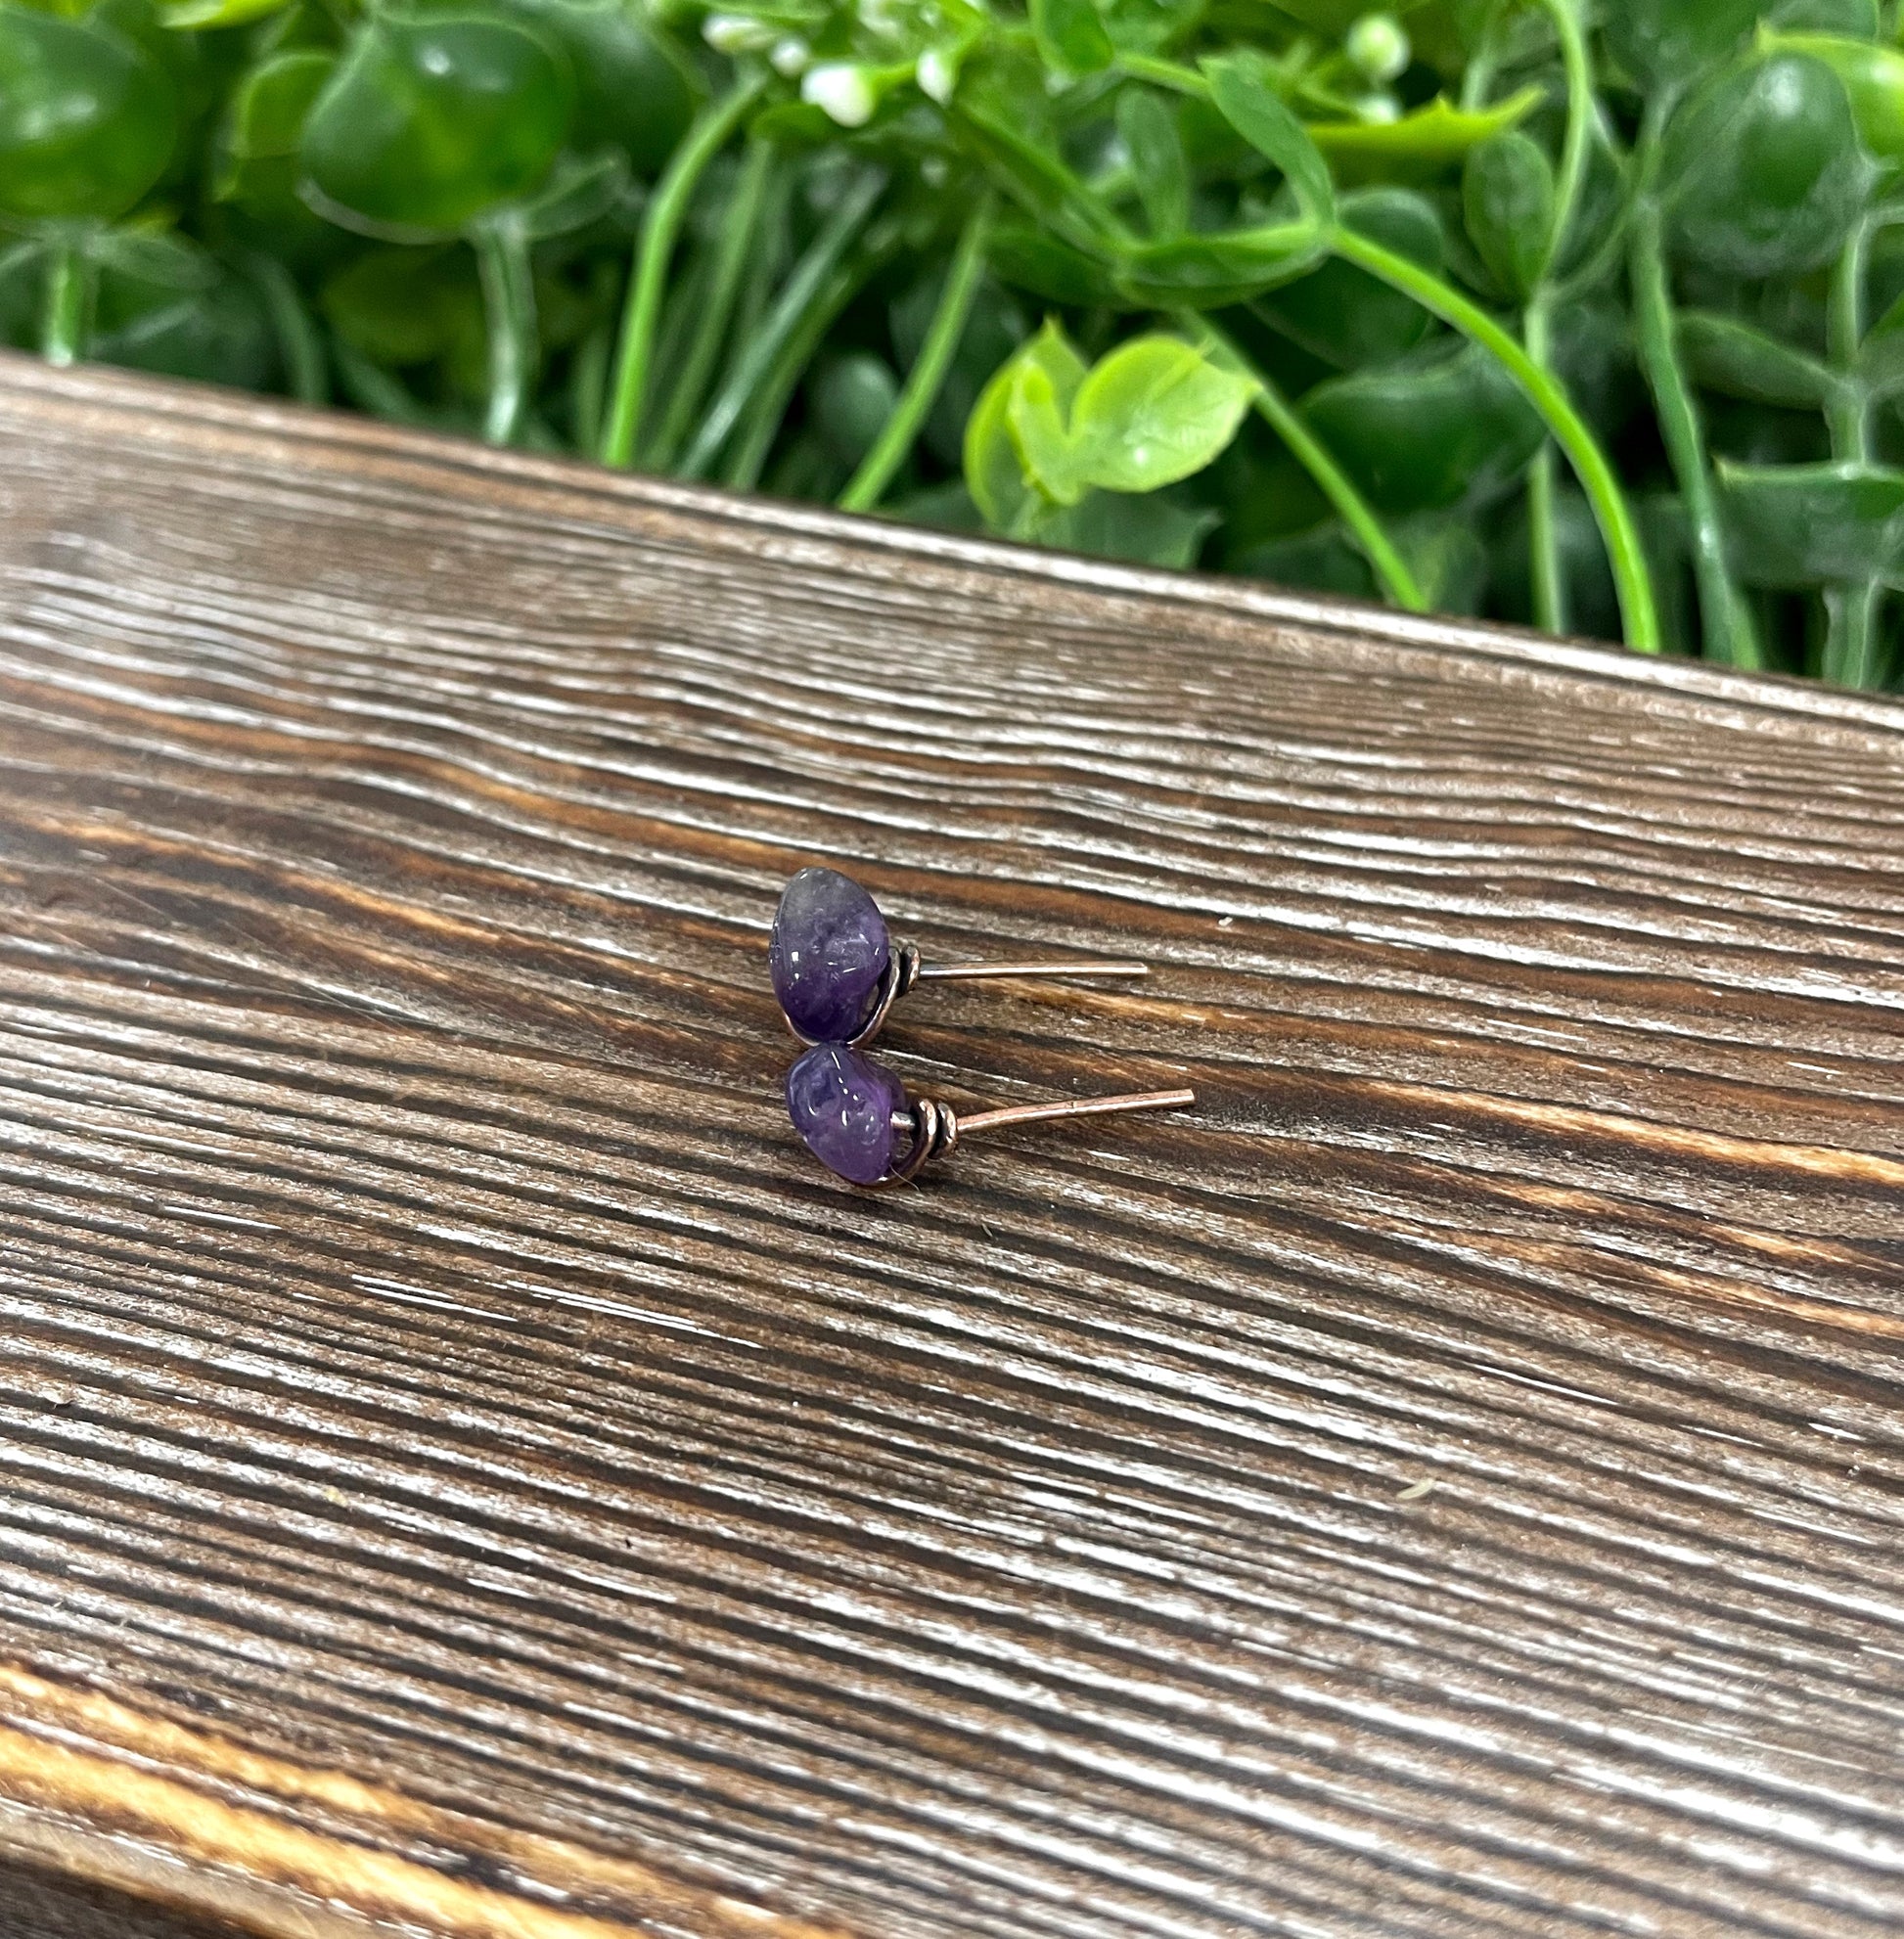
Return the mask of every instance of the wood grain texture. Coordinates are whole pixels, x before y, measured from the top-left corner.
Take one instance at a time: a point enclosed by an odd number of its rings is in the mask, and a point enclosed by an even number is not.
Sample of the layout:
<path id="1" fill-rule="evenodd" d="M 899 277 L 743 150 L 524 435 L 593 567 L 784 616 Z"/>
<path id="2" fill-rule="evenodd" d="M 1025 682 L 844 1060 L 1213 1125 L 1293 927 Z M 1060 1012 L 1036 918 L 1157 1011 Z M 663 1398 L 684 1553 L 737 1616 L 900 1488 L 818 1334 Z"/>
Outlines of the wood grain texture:
<path id="1" fill-rule="evenodd" d="M 1875 1939 L 1904 1923 L 1904 714 L 1880 701 L 859 523 L 431 441 L 367 424 L 12 360 L 0 364 L 0 1841 L 15 1863 L 252 1933 L 506 1939 L 1196 1939 L 1673 1935 L 1673 1939 Z M 898 1012 L 884 1054 L 962 1105 L 1195 1083 L 1196 1114 L 998 1136 L 912 1191 L 858 1196 L 806 1162 L 775 1096 L 789 1055 L 762 963 L 777 887 L 809 860 L 848 867 L 929 953 L 1138 952 L 1158 966 L 1143 988 L 922 989 Z"/>

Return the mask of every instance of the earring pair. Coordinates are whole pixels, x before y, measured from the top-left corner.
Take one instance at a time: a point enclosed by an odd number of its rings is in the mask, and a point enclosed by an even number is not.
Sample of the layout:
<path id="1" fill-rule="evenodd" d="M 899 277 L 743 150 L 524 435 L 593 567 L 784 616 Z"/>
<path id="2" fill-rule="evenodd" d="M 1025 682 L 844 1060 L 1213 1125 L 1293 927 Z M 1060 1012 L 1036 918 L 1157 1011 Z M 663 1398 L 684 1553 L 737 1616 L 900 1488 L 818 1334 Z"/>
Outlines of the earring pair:
<path id="1" fill-rule="evenodd" d="M 961 1118 L 942 1100 L 910 1098 L 897 1076 L 859 1049 L 880 1031 L 894 1005 L 924 979 L 966 980 L 989 977 L 1144 976 L 1149 966 L 1129 961 L 928 966 L 912 942 L 893 943 L 880 911 L 868 891 L 836 870 L 808 867 L 791 879 L 777 909 L 769 950 L 771 979 L 792 1031 L 808 1048 L 787 1073 L 786 1096 L 791 1120 L 816 1157 L 848 1183 L 870 1187 L 905 1182 L 975 1132 L 1032 1122 L 1193 1105 L 1196 1094 L 1185 1090 L 1005 1107 Z"/>

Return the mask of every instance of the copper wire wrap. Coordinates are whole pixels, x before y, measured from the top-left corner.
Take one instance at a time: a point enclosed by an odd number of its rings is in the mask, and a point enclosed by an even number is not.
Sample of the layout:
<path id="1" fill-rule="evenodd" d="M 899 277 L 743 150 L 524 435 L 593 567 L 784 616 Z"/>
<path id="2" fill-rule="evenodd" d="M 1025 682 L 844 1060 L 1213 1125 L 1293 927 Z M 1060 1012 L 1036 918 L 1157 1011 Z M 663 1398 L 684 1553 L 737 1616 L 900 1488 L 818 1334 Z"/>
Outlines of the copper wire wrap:
<path id="1" fill-rule="evenodd" d="M 922 960 L 918 946 L 910 941 L 903 941 L 891 946 L 885 970 L 882 978 L 877 1003 L 860 1028 L 848 1042 L 849 1048 L 858 1048 L 878 1033 L 893 1006 L 914 988 L 920 978 Z"/>
<path id="2" fill-rule="evenodd" d="M 914 1100 L 910 1115 L 913 1141 L 908 1151 L 879 1183 L 883 1185 L 910 1182 L 927 1164 L 950 1153 L 957 1148 L 960 1134 L 959 1122 L 953 1106 L 929 1098 Z"/>

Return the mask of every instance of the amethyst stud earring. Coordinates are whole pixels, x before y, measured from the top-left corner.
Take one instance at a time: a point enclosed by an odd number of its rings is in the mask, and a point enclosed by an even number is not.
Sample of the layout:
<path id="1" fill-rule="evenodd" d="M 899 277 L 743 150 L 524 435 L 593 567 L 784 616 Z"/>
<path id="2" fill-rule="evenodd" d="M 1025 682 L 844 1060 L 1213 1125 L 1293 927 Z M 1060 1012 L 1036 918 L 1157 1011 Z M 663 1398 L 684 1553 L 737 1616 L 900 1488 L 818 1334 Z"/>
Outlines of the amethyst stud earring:
<path id="1" fill-rule="evenodd" d="M 863 1188 L 910 1182 L 928 1162 L 950 1153 L 967 1135 L 1012 1125 L 1151 1109 L 1188 1108 L 1196 1103 L 1191 1089 L 1003 1107 L 961 1118 L 942 1101 L 909 1098 L 897 1076 L 870 1058 L 841 1043 L 823 1043 L 808 1050 L 791 1067 L 785 1085 L 791 1121 L 815 1156 L 838 1176 Z"/>
<path id="2" fill-rule="evenodd" d="M 964 980 L 993 977 L 1119 977 L 1148 975 L 1148 966 L 1134 960 L 928 966 L 912 942 L 892 943 L 879 908 L 865 889 L 838 871 L 811 866 L 797 873 L 783 891 L 774 922 L 768 956 L 774 988 L 793 1032 L 807 1044 L 862 1045 L 877 1033 L 894 1004 L 922 980 Z"/>

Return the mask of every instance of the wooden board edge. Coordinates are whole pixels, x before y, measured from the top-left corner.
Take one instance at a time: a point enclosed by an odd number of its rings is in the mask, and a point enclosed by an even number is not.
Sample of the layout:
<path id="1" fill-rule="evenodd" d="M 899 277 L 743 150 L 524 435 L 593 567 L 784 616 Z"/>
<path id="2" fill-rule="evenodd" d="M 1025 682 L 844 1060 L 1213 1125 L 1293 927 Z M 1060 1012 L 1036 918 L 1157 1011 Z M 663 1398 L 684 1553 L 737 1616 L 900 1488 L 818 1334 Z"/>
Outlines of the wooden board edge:
<path id="1" fill-rule="evenodd" d="M 602 501 L 764 530 L 816 543 L 913 557 L 1008 577 L 1189 606 L 1280 626 L 1529 667 L 1904 734 L 1904 699 L 1827 687 L 1815 681 L 1724 668 L 1691 660 L 1635 655 L 1603 642 L 1564 639 L 1503 624 L 1415 614 L 1357 601 L 1309 595 L 1242 578 L 1147 567 L 612 470 L 571 459 L 495 448 L 452 434 L 395 426 L 365 416 L 102 366 L 52 367 L 25 353 L 0 349 L 0 390 L 113 419 L 115 433 L 134 435 L 197 424 L 235 433 L 363 452 L 512 482 L 539 484 Z"/>

